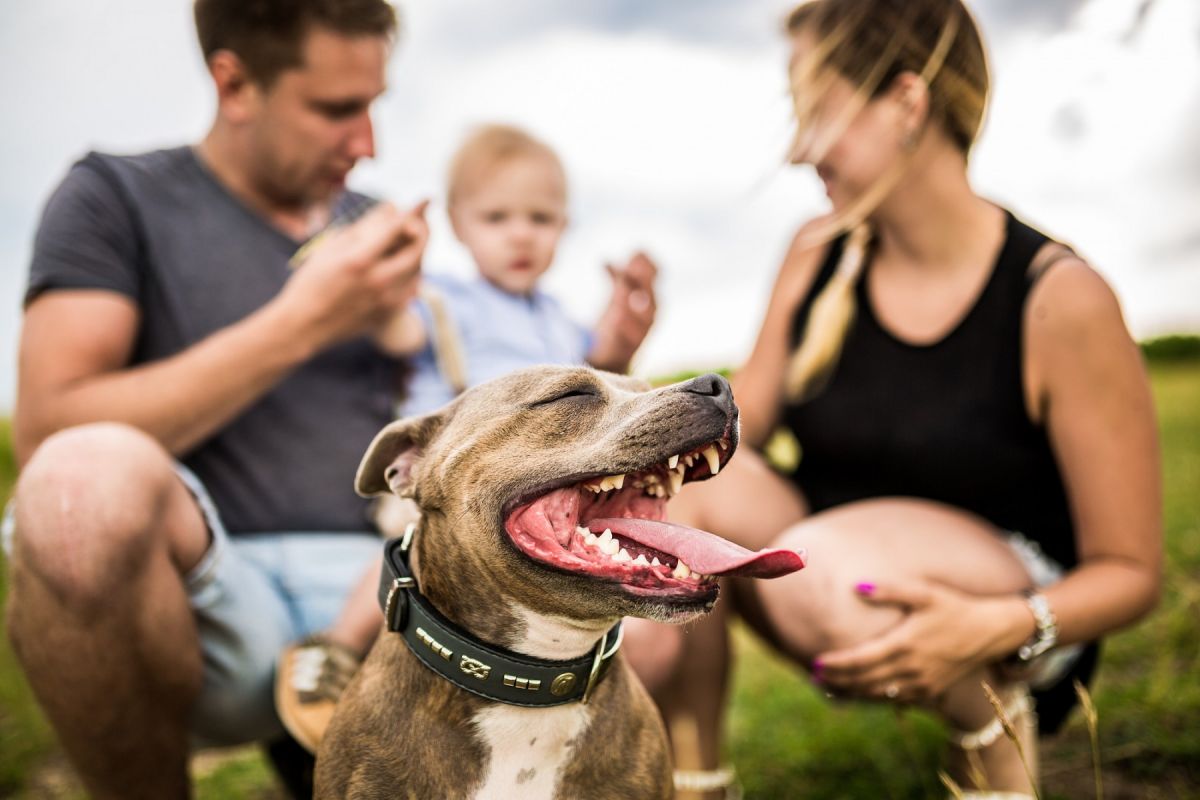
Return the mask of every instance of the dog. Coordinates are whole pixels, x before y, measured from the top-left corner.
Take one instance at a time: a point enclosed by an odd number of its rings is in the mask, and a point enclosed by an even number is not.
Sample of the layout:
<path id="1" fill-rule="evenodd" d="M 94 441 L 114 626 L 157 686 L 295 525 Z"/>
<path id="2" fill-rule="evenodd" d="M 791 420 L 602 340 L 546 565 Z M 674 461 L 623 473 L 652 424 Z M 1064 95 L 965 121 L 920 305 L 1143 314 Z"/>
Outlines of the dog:
<path id="1" fill-rule="evenodd" d="M 666 501 L 683 483 L 714 476 L 736 451 L 739 416 L 727 381 L 713 374 L 657 390 L 638 380 L 577 366 L 524 369 L 469 390 L 435 413 L 390 424 L 372 441 L 356 475 L 356 490 L 365 497 L 391 493 L 416 501 L 422 516 L 405 537 L 387 545 L 380 596 L 387 628 L 344 693 L 317 754 L 316 798 L 589 798 L 670 798 L 673 791 L 666 733 L 657 710 L 619 651 L 621 617 L 632 615 L 680 624 L 711 610 L 718 594 L 718 575 L 774 577 L 803 567 L 803 554 L 779 550 L 753 553 L 713 535 L 665 522 Z"/>

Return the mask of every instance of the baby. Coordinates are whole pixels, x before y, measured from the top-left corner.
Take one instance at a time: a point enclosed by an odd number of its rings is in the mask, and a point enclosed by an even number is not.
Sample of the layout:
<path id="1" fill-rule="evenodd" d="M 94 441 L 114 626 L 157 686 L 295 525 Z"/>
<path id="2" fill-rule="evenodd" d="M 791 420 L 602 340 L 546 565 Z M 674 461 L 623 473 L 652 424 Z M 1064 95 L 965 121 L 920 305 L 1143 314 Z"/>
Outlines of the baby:
<path id="1" fill-rule="evenodd" d="M 567 182 L 561 161 L 549 147 L 519 129 L 494 125 L 479 129 L 466 140 L 453 159 L 449 175 L 448 212 L 455 235 L 469 251 L 478 269 L 478 277 L 464 281 L 442 276 L 425 276 L 420 299 L 392 318 L 376 339 L 390 353 L 415 357 L 402 415 L 425 413 L 443 405 L 464 389 L 516 369 L 540 363 L 584 363 L 613 372 L 625 372 L 653 322 L 655 265 L 642 253 L 635 254 L 624 268 L 608 267 L 614 283 L 610 304 L 592 331 L 571 320 L 553 298 L 538 289 L 538 282 L 551 265 L 566 223 Z"/>

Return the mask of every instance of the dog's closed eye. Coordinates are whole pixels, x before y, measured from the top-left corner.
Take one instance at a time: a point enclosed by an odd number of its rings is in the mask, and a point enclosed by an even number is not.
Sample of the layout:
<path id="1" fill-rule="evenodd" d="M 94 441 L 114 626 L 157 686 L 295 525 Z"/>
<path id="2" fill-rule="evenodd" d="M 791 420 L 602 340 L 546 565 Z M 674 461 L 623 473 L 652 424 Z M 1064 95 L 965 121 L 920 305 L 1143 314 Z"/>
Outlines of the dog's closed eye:
<path id="1" fill-rule="evenodd" d="M 579 401 L 598 398 L 600 393 L 592 387 L 573 387 L 568 389 L 556 391 L 547 397 L 530 403 L 529 407 L 534 407 L 543 406 L 563 401 L 568 401 L 572 400 Z"/>

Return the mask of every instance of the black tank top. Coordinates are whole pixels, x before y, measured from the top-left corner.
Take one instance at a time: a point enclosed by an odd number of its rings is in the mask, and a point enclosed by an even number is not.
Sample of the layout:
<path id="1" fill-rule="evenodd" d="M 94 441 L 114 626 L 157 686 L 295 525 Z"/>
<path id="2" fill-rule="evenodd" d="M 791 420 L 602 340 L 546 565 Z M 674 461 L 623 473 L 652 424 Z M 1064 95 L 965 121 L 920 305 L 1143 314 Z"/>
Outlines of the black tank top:
<path id="1" fill-rule="evenodd" d="M 793 477 L 815 511 L 863 499 L 895 495 L 926 498 L 973 512 L 1002 529 L 1021 532 L 1062 565 L 1070 567 L 1078 563 L 1073 528 L 1064 486 L 1044 428 L 1031 422 L 1026 412 L 1022 371 L 1024 306 L 1032 284 L 1027 267 L 1047 238 L 1006 212 L 1006 236 L 990 277 L 972 307 L 953 330 L 936 343 L 917 345 L 901 341 L 886 330 L 873 312 L 867 289 L 868 259 L 856 287 L 856 312 L 834 372 L 823 391 L 808 402 L 786 406 L 783 417 L 801 444 L 801 460 Z M 818 275 L 793 319 L 792 345 L 800 339 L 813 300 L 833 274 L 846 240 L 844 236 L 832 242 Z"/>

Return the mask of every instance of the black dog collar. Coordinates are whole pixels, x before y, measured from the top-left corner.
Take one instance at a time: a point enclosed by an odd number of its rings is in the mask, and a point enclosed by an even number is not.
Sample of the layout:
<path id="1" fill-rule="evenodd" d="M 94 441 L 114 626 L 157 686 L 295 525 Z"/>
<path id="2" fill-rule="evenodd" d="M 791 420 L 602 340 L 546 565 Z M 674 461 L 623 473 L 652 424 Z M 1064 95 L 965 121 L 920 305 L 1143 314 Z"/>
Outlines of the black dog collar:
<path id="1" fill-rule="evenodd" d="M 606 674 L 621 643 L 621 626 L 619 622 L 598 641 L 593 651 L 575 660 L 551 661 L 520 655 L 479 641 L 444 617 L 420 594 L 408 563 L 408 547 L 413 534 L 411 527 L 403 538 L 389 541 L 385 548 L 379 593 L 388 631 L 401 633 L 409 648 L 424 665 L 457 686 L 489 700 L 526 707 L 555 706 L 577 701 L 587 702 L 595 688 Z"/>

